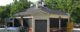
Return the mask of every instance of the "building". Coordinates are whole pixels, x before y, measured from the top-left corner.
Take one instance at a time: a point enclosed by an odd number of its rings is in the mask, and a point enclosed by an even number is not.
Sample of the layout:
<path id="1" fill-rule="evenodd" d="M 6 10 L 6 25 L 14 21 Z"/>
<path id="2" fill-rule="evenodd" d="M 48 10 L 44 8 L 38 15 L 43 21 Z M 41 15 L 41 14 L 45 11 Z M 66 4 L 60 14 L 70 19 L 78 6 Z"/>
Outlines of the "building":
<path id="1" fill-rule="evenodd" d="M 44 5 L 43 1 L 38 1 L 40 2 L 37 2 L 35 6 L 33 6 L 28 9 L 27 9 L 23 12 L 18 13 L 14 14 L 15 18 L 20 20 L 21 26 L 24 26 L 24 23 L 30 25 L 28 26 L 32 28 L 32 32 L 53 32 L 51 31 L 59 32 L 59 31 L 63 32 L 67 32 L 67 29 L 68 25 L 66 24 L 70 24 L 68 22 L 68 16 L 64 11 L 60 10 L 53 9 L 53 10 L 46 7 Z"/>

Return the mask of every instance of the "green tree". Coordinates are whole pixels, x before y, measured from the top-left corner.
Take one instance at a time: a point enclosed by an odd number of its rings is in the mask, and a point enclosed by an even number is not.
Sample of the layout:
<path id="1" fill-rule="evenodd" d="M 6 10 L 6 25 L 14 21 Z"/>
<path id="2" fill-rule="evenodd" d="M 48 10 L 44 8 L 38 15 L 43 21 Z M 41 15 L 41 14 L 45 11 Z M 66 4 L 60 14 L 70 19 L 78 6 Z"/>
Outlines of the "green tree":
<path id="1" fill-rule="evenodd" d="M 80 8 L 78 7 L 77 7 L 74 12 L 73 12 L 71 16 L 73 17 L 71 17 L 74 22 L 78 24 L 80 23 L 80 18 L 79 20 L 80 16 Z"/>
<path id="2" fill-rule="evenodd" d="M 72 21 L 72 16 L 73 12 L 75 11 L 78 12 L 79 10 L 76 11 L 76 8 L 79 7 L 80 7 L 80 3 L 79 5 L 80 1 L 80 0 L 45 0 L 46 5 L 50 8 L 53 9 L 62 9 L 60 10 L 65 11 L 68 15 L 69 17 L 68 20 L 69 23 L 71 19 Z M 73 15 L 73 16 L 78 17 L 74 15 Z M 77 13 L 76 13 L 76 14 L 77 14 Z"/>
<path id="3" fill-rule="evenodd" d="M 20 1 L 14 0 L 14 2 L 11 6 L 11 10 L 10 14 L 12 17 L 12 14 L 23 11 L 28 8 L 30 7 L 30 2 L 29 2 L 26 0 L 18 0 Z"/>
<path id="4" fill-rule="evenodd" d="M 0 17 L 1 21 L 5 19 L 3 18 L 12 17 L 13 14 L 19 12 L 23 11 L 28 8 L 30 7 L 30 2 L 29 2 L 26 0 L 18 0 L 20 1 L 14 0 L 14 2 L 8 5 L 4 6 L 0 6 Z"/>
<path id="5" fill-rule="evenodd" d="M 10 17 L 10 5 L 6 5 L 8 6 L 0 6 L 0 20 L 1 18 L 0 22 L 4 22 L 4 18 L 9 17 Z"/>
<path id="6" fill-rule="evenodd" d="M 0 6 L 0 22 L 2 22 L 3 14 L 2 14 L 4 10 L 4 7 L 2 6 Z"/>

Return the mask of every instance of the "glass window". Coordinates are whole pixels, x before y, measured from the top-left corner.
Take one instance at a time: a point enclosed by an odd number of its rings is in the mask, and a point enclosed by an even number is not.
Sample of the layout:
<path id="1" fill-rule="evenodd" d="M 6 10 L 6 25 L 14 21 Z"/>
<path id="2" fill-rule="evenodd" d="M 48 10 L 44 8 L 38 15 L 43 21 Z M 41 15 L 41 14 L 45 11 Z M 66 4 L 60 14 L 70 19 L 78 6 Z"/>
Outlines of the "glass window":
<path id="1" fill-rule="evenodd" d="M 50 28 L 57 27 L 59 27 L 59 19 L 55 18 L 50 18 Z"/>

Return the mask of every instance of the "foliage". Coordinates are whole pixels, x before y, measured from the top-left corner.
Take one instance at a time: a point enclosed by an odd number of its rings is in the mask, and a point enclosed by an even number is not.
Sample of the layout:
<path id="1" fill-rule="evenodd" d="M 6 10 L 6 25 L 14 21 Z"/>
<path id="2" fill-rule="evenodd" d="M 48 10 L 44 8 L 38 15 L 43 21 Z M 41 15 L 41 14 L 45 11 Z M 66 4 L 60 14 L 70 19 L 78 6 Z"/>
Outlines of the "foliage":
<path id="1" fill-rule="evenodd" d="M 19 12 L 24 11 L 22 10 L 26 9 L 30 7 L 30 2 L 29 2 L 26 0 L 21 0 L 17 1 L 19 0 L 14 0 L 14 2 L 8 5 L 4 6 L 0 6 L 0 20 L 1 18 L 0 22 L 1 21 L 5 19 L 3 18 L 12 17 L 13 14 Z"/>
<path id="2" fill-rule="evenodd" d="M 10 11 L 10 6 L 0 6 L 0 23 L 3 23 L 4 22 L 4 18 L 9 17 Z"/>
<path id="3" fill-rule="evenodd" d="M 65 10 L 67 13 L 69 9 L 69 11 L 70 11 L 75 8 L 72 7 L 76 7 L 73 5 L 75 5 L 73 0 L 46 0 L 45 2 L 48 7 L 54 9 L 58 9 Z"/>
<path id="4" fill-rule="evenodd" d="M 17 12 L 24 11 L 22 10 L 26 9 L 30 7 L 30 2 L 29 2 L 26 0 L 18 0 L 20 1 L 14 0 L 14 2 L 9 5 L 4 6 L 0 6 L 0 18 L 3 18 L 13 16 L 11 15 Z"/>
<path id="5" fill-rule="evenodd" d="M 11 12 L 10 13 L 12 17 L 12 14 L 22 11 L 25 9 L 26 9 L 30 7 L 30 2 L 29 2 L 26 0 L 18 0 L 20 1 L 14 0 L 14 2 L 11 7 Z"/>
<path id="6" fill-rule="evenodd" d="M 79 21 L 80 14 L 79 16 L 80 12 L 80 9 L 79 11 L 80 7 L 80 0 L 45 0 L 45 2 L 47 6 L 48 7 L 52 9 L 61 9 L 63 11 L 67 12 L 69 17 L 68 21 L 70 21 L 70 19 L 76 22 L 77 22 L 78 19 Z M 77 10 L 77 8 L 78 8 L 78 9 Z"/>
<path id="7" fill-rule="evenodd" d="M 9 16 L 10 10 L 10 6 L 3 6 L 5 7 L 0 7 L 0 18 L 10 17 Z"/>
<path id="8" fill-rule="evenodd" d="M 80 23 L 80 18 L 79 20 L 80 16 L 80 8 L 76 8 L 74 12 L 73 12 L 71 16 L 73 17 L 71 17 L 74 22 L 79 23 Z"/>

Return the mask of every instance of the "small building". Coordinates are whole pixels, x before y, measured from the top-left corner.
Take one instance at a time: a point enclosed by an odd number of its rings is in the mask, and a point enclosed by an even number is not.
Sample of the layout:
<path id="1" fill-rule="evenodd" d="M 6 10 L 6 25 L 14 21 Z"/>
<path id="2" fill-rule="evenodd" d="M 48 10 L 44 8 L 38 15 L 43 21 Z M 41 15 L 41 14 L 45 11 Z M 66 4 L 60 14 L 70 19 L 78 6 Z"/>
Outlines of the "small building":
<path id="1" fill-rule="evenodd" d="M 42 6 L 42 1 L 39 1 L 36 5 L 31 7 L 28 9 L 27 9 L 23 12 L 18 13 L 14 14 L 15 18 L 20 20 L 21 26 L 24 26 L 24 23 L 30 25 L 27 27 L 31 27 L 32 28 L 32 32 L 53 32 L 51 31 L 55 32 L 53 31 L 58 32 L 59 31 L 63 32 L 67 32 L 67 28 L 68 20 L 68 16 L 64 11 L 60 10 L 53 9 L 53 10 L 48 8 L 43 5 Z"/>

